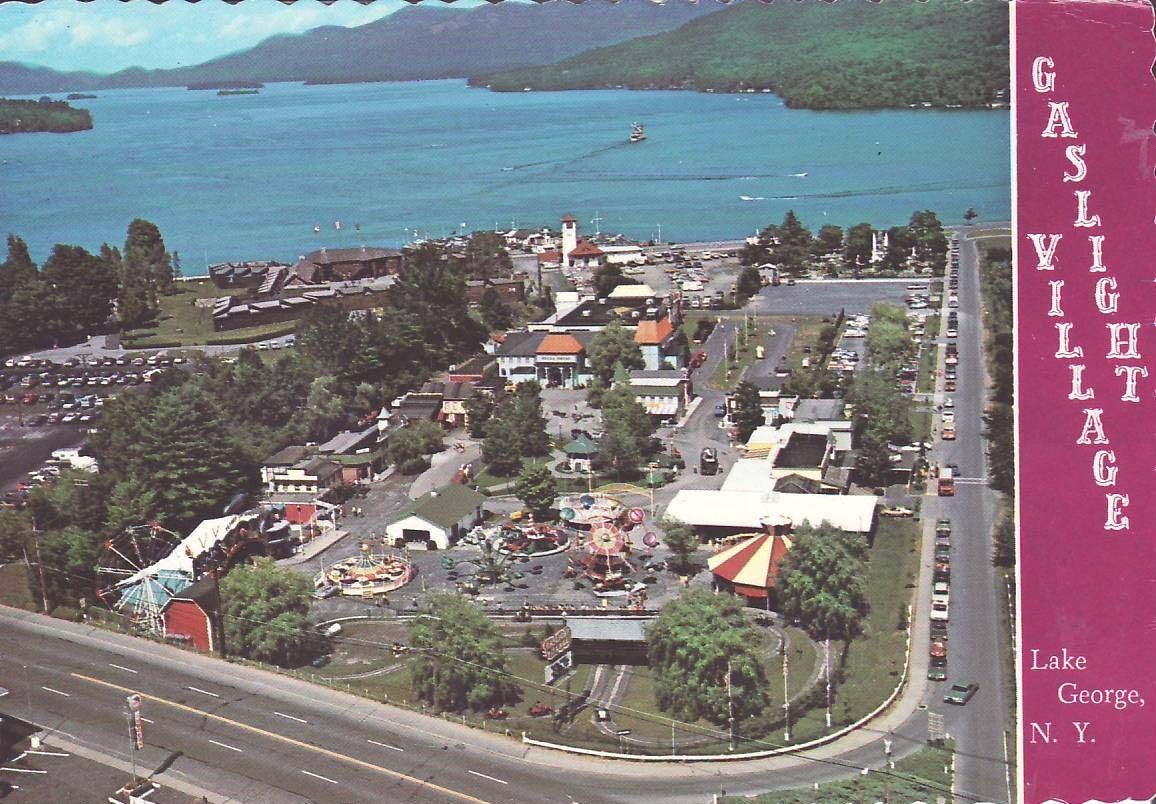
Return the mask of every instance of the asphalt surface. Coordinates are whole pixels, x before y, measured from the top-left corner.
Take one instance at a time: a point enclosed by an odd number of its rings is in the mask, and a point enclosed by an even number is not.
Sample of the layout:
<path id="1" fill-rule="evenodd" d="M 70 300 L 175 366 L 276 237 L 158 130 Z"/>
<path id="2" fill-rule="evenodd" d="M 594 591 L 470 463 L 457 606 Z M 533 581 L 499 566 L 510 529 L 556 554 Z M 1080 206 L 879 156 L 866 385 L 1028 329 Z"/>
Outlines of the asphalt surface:
<path id="1" fill-rule="evenodd" d="M 958 464 L 960 470 L 954 497 L 925 498 L 925 519 L 948 517 L 953 521 L 951 597 L 948 649 L 948 681 L 943 686 L 957 681 L 979 683 L 980 689 L 966 706 L 960 707 L 937 703 L 934 708 L 946 713 L 945 728 L 956 741 L 956 789 L 970 800 L 1009 801 L 1008 771 L 1014 784 L 1015 767 L 1005 762 L 1005 735 L 1012 704 L 1008 699 L 1009 681 L 999 658 L 1006 649 L 1007 634 L 1000 631 L 998 611 L 1004 592 L 992 564 L 992 532 L 996 511 L 997 495 L 988 487 L 983 415 L 988 392 L 981 347 L 983 336 L 976 245 L 963 238 L 960 249 L 958 350 L 959 356 L 957 390 L 954 394 L 956 440 L 938 442 L 930 460 Z"/>
<path id="2" fill-rule="evenodd" d="M 606 762 L 527 747 L 513 739 L 375 703 L 285 677 L 24 612 L 0 608 L 0 672 L 12 692 L 6 702 L 15 715 L 44 726 L 51 739 L 80 747 L 116 763 L 129 761 L 123 708 L 127 694 L 142 693 L 145 747 L 136 760 L 163 784 L 178 779 L 187 790 L 213 801 L 280 802 L 527 802 L 540 803 L 659 802 L 701 804 L 717 793 L 743 794 L 805 785 L 882 765 L 881 732 L 868 728 L 849 735 L 840 745 L 786 757 L 730 763 L 696 764 Z M 919 748 L 924 733 L 916 716 L 908 736 L 904 727 L 891 730 L 897 757 Z"/>

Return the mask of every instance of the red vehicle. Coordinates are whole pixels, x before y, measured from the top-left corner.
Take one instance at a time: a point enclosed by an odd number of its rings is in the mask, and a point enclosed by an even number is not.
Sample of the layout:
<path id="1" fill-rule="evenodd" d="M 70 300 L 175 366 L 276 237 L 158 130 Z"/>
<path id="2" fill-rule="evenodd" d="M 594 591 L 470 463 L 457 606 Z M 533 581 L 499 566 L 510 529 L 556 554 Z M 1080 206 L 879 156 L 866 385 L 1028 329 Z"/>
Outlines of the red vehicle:
<path id="1" fill-rule="evenodd" d="M 706 361 L 707 355 L 704 351 L 700 351 L 695 353 L 691 360 L 690 365 L 691 369 L 697 369 Z"/>
<path id="2" fill-rule="evenodd" d="M 938 496 L 954 496 L 955 490 L 955 481 L 953 469 L 945 467 L 940 470 L 938 479 L 937 490 Z"/>

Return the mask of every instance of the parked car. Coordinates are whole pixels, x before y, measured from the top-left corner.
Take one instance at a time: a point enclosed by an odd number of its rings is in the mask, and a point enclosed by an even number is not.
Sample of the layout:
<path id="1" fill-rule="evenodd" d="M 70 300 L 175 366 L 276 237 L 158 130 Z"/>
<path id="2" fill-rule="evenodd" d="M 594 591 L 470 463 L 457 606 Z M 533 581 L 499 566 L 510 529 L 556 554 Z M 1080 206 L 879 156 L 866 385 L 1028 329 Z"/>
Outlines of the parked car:
<path id="1" fill-rule="evenodd" d="M 960 706 L 964 705 L 975 695 L 979 688 L 978 684 L 957 682 L 953 684 L 944 697 L 944 702 Z"/>
<path id="2" fill-rule="evenodd" d="M 908 508 L 900 506 L 884 507 L 880 512 L 880 516 L 893 517 L 910 517 L 914 516 L 914 511 Z"/>

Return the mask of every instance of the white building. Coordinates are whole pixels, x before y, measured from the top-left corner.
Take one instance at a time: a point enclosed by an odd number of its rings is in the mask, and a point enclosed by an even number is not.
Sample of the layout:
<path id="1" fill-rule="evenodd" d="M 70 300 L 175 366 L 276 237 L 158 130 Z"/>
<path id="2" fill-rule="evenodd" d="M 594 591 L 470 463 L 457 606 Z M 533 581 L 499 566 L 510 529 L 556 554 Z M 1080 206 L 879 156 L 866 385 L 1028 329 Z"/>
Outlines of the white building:
<path id="1" fill-rule="evenodd" d="M 763 531 L 772 523 L 787 520 L 794 526 L 807 525 L 815 528 L 825 521 L 844 531 L 865 534 L 872 530 L 879 497 L 867 495 L 792 494 L 776 492 L 709 490 L 680 490 L 666 509 L 666 516 L 699 528 L 721 532 Z"/>
<path id="2" fill-rule="evenodd" d="M 385 529 L 385 540 L 394 547 L 407 547 L 411 549 L 448 549 L 463 534 L 481 521 L 485 496 L 463 485 L 454 484 L 428 493 L 398 513 Z"/>

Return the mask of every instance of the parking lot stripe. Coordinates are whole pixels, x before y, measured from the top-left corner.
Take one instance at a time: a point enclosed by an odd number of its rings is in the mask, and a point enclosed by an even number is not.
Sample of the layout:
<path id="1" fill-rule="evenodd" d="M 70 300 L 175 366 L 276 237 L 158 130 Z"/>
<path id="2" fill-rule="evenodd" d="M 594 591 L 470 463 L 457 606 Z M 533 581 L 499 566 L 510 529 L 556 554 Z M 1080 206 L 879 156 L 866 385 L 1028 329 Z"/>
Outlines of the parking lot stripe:
<path id="1" fill-rule="evenodd" d="M 134 674 L 138 674 L 137 670 L 126 667 L 113 663 L 109 663 L 109 666 L 120 670 Z"/>
<path id="2" fill-rule="evenodd" d="M 36 769 L 24 769 L 8 767 L 0 767 L 0 771 L 4 771 L 29 774 L 47 774 L 49 771 Z"/>
<path id="3" fill-rule="evenodd" d="M 283 718 L 295 721 L 300 723 L 307 724 L 308 721 L 299 717 L 283 713 L 277 711 L 273 711 L 275 715 Z"/>
<path id="4" fill-rule="evenodd" d="M 406 749 L 400 747 L 376 741 L 372 739 L 367 739 L 368 743 L 389 749 L 400 752 L 402 752 Z"/>
<path id="5" fill-rule="evenodd" d="M 186 689 L 208 696 L 216 698 L 222 697 L 219 694 L 201 689 L 196 687 L 191 686 L 187 686 Z"/>

